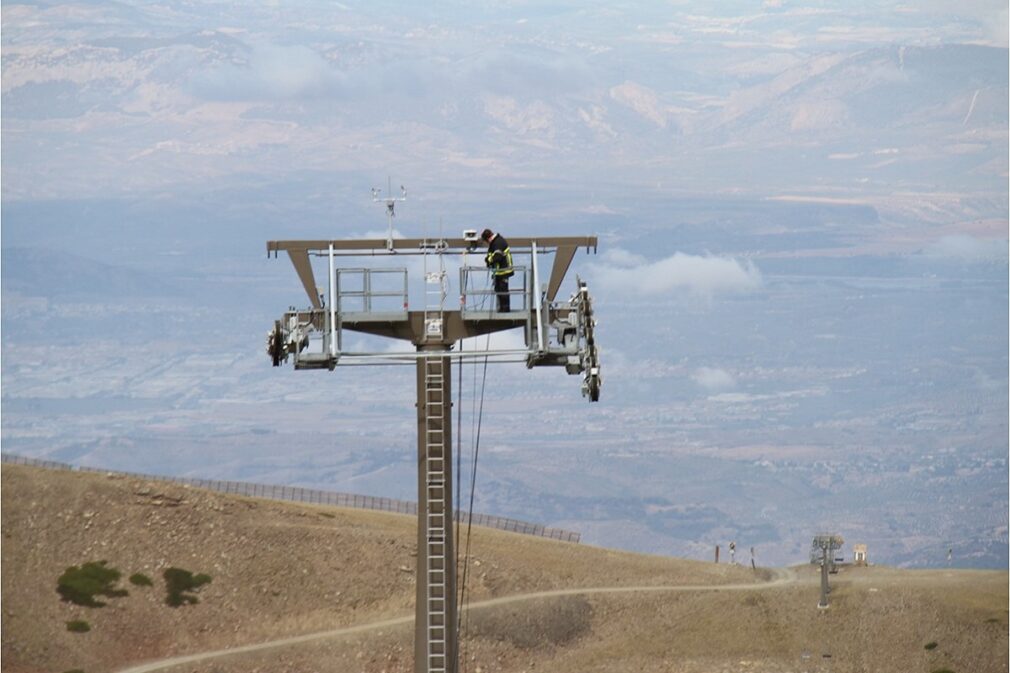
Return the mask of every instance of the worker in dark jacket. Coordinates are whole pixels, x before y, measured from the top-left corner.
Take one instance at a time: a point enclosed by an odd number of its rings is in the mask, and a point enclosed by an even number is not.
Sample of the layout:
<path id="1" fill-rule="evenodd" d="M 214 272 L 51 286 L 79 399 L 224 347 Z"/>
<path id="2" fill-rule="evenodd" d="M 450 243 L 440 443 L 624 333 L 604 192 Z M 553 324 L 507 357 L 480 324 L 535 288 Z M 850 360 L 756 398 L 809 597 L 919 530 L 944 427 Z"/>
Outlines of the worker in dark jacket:
<path id="1" fill-rule="evenodd" d="M 512 258 L 508 243 L 502 235 L 493 232 L 489 229 L 485 229 L 480 236 L 488 244 L 488 252 L 485 258 L 486 265 L 491 270 L 495 292 L 497 296 L 498 312 L 510 312 L 510 297 L 508 289 L 508 279 L 514 274 Z"/>

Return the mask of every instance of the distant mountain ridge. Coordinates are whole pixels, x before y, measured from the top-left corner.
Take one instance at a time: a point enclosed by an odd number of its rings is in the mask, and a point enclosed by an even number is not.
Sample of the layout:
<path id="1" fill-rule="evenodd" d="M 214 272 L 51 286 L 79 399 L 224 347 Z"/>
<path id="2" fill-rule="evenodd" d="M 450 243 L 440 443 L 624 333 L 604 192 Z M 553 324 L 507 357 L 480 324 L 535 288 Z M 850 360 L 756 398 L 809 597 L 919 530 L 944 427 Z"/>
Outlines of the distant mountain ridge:
<path id="1" fill-rule="evenodd" d="M 396 41 L 367 24 L 344 30 L 295 31 L 281 44 L 262 43 L 247 31 L 221 26 L 222 16 L 203 17 L 199 8 L 181 9 L 173 22 L 163 25 L 145 9 L 99 3 L 94 10 L 111 21 L 65 33 L 61 25 L 34 24 L 5 46 L 3 103 L 8 132 L 4 158 L 23 159 L 24 169 L 4 180 L 5 198 L 63 198 L 236 185 L 260 178 L 282 183 L 306 170 L 382 172 L 395 163 L 403 172 L 429 176 L 434 184 L 454 184 L 464 178 L 525 180 L 544 171 L 579 182 L 610 182 L 612 166 L 645 183 L 658 180 L 698 192 L 729 188 L 759 193 L 786 188 L 873 192 L 892 189 L 1002 191 L 1006 173 L 1008 49 L 960 42 L 926 46 L 898 41 L 809 44 L 784 54 L 773 42 L 744 44 L 732 55 L 708 41 L 664 49 L 596 33 L 588 45 L 518 41 L 489 46 L 474 60 L 466 49 L 417 31 L 414 40 Z M 815 33 L 828 19 L 784 17 Z M 21 137 L 44 137 L 42 147 L 23 145 Z M 59 134 L 72 132 L 76 142 L 68 145 Z M 87 131 L 73 131 L 87 120 Z M 93 169 L 80 176 L 84 162 Z"/>
<path id="2" fill-rule="evenodd" d="M 34 247 L 4 247 L 2 251 L 2 277 L 4 293 L 14 293 L 28 297 L 44 297 L 50 299 L 63 299 L 107 301 L 118 299 L 134 299 L 144 297 L 171 297 L 179 294 L 179 290 L 156 274 L 136 269 L 129 266 L 108 264 L 59 250 Z"/>

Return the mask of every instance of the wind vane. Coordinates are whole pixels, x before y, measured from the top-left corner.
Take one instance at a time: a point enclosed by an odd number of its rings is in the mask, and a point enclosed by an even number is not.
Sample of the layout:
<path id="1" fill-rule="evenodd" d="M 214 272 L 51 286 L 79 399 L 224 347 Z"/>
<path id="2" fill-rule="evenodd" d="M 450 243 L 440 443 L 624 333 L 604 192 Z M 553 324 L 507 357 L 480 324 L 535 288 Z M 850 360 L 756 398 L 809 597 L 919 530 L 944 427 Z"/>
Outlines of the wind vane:
<path id="1" fill-rule="evenodd" d="M 387 196 L 384 200 L 380 198 L 381 190 L 372 187 L 371 191 L 374 202 L 384 201 L 387 208 L 387 218 L 388 222 L 387 237 L 387 250 L 392 250 L 393 230 L 392 222 L 395 215 L 395 203 L 405 201 L 407 193 L 404 185 L 400 185 L 401 197 L 392 197 L 391 176 L 387 184 Z"/>

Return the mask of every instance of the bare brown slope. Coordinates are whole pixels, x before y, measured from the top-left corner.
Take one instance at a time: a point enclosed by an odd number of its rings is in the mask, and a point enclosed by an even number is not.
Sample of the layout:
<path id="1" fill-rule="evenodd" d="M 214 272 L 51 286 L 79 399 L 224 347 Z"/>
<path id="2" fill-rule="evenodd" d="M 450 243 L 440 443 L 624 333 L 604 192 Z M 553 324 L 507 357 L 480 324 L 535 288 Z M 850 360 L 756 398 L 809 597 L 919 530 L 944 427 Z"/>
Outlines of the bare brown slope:
<path id="1" fill-rule="evenodd" d="M 2 471 L 2 566 L 3 616 L 2 653 L 4 671 L 62 671 L 79 668 L 91 673 L 113 670 L 132 662 L 216 649 L 410 614 L 413 610 L 414 518 L 395 515 L 263 501 L 120 477 L 55 471 L 6 464 Z M 698 584 L 720 584 L 754 580 L 752 572 L 740 568 L 630 554 L 482 529 L 476 532 L 470 590 L 473 599 L 563 587 Z M 65 567 L 102 559 L 125 574 L 120 586 L 130 589 L 127 597 L 109 600 L 106 608 L 84 608 L 60 601 L 55 582 Z M 161 572 L 171 565 L 211 575 L 214 580 L 200 591 L 200 604 L 173 609 L 165 606 Z M 154 588 L 134 587 L 124 579 L 137 571 L 156 579 Z M 84 635 L 67 632 L 66 621 L 86 619 L 93 629 Z"/>
<path id="2" fill-rule="evenodd" d="M 780 672 L 856 673 L 953 671 L 960 673 L 1007 671 L 1007 573 L 998 572 L 952 571 L 897 571 L 887 568 L 845 569 L 833 580 L 832 605 L 828 610 L 818 610 L 818 576 L 813 568 L 799 568 L 797 581 L 721 588 L 714 586 L 683 591 L 599 592 L 519 600 L 473 609 L 463 635 L 464 672 L 482 673 L 550 671 L 554 673 L 613 672 L 657 673 Z M 371 630 L 200 662 L 204 669 L 222 673 L 266 673 L 278 671 L 363 671 L 369 673 L 410 673 L 410 622 L 383 625 Z"/>

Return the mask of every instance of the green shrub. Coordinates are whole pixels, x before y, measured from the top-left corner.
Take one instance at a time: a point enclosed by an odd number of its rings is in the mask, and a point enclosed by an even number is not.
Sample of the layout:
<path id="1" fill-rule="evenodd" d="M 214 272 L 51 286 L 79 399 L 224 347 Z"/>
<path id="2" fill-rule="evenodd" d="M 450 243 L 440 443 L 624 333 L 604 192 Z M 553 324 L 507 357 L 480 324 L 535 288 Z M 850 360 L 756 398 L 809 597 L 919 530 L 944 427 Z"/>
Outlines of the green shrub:
<path id="1" fill-rule="evenodd" d="M 71 566 L 57 579 L 57 592 L 61 595 L 62 600 L 86 607 L 101 607 L 107 604 L 96 599 L 95 596 L 105 596 L 111 598 L 125 596 L 129 593 L 124 589 L 115 589 L 114 584 L 121 578 L 121 573 L 117 570 L 106 566 L 106 561 L 84 563 L 82 566 Z"/>
<path id="2" fill-rule="evenodd" d="M 154 586 L 151 578 L 144 574 L 140 573 L 135 573 L 129 577 L 130 583 L 139 586 Z"/>
<path id="3" fill-rule="evenodd" d="M 91 630 L 91 628 L 88 622 L 81 620 L 66 621 L 66 627 L 68 631 L 76 633 L 85 633 Z"/>
<path id="4" fill-rule="evenodd" d="M 924 649 L 928 650 L 932 650 L 936 648 L 939 644 L 935 641 L 931 641 L 924 646 Z"/>
<path id="5" fill-rule="evenodd" d="M 938 669 L 934 669 L 931 673 L 955 673 L 952 669 L 946 668 L 942 668 Z"/>
<path id="6" fill-rule="evenodd" d="M 198 598 L 190 592 L 194 592 L 204 585 L 211 582 L 211 576 L 204 574 L 194 575 L 189 571 L 180 568 L 170 567 L 164 571 L 163 576 L 165 580 L 167 592 L 166 603 L 172 607 L 178 607 L 184 604 L 195 604 L 199 602 Z"/>

